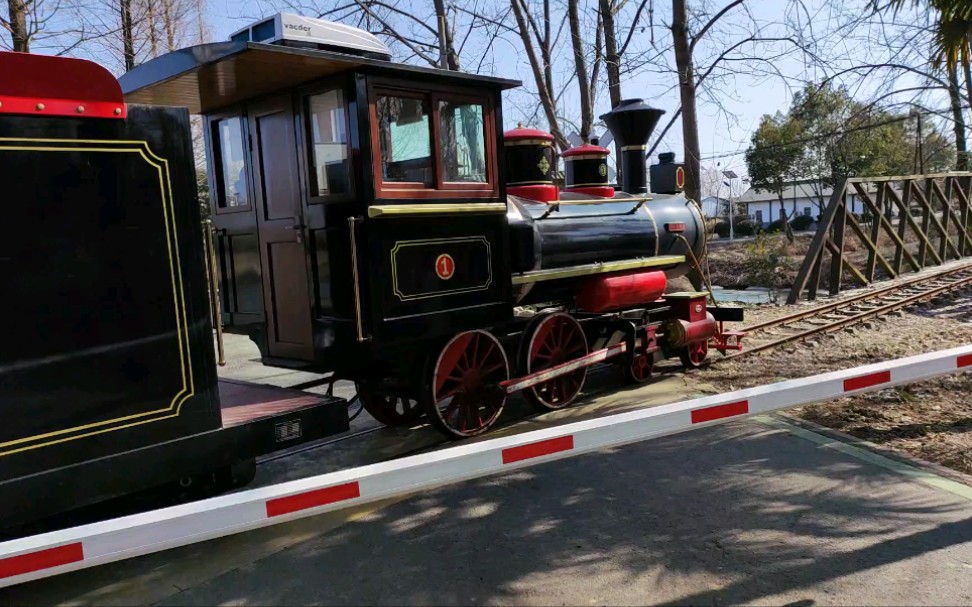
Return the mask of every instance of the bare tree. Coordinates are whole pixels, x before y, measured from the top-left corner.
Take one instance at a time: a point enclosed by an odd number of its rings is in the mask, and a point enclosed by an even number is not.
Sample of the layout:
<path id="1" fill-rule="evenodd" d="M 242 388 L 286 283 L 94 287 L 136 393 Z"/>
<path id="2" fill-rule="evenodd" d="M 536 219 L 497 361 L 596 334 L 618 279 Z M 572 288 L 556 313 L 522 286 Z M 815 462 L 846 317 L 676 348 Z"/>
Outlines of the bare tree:
<path id="1" fill-rule="evenodd" d="M 23 0 L 8 0 L 9 19 L 3 22 L 4 28 L 10 32 L 12 43 L 11 49 L 16 52 L 30 52 L 30 35 L 27 24 L 27 3 Z"/>
<path id="2" fill-rule="evenodd" d="M 593 82 L 588 76 L 578 8 L 578 0 L 568 0 L 568 18 L 571 34 L 571 43 L 575 65 L 575 78 L 579 91 L 581 114 L 579 134 L 581 138 L 585 142 L 589 140 L 593 124 Z M 600 36 L 600 26 L 597 31 Z"/>
<path id="3" fill-rule="evenodd" d="M 7 0 L 7 14 L 0 13 L 0 30 L 5 31 L 9 34 L 9 39 L 0 35 L 0 50 L 11 50 L 17 52 L 36 52 L 59 55 L 71 53 L 91 37 L 83 26 L 76 23 L 68 16 L 76 6 L 76 0 Z"/>
<path id="4" fill-rule="evenodd" d="M 551 31 L 550 24 L 551 18 L 549 0 L 544 1 L 543 18 L 545 25 L 542 35 L 525 0 L 511 0 L 512 11 L 516 21 L 518 33 L 533 73 L 540 99 L 540 104 L 547 118 L 548 126 L 557 146 L 562 150 L 570 146 L 561 128 L 555 104 L 556 95 L 553 87 L 552 64 L 551 59 L 555 40 L 550 35 Z M 544 63 L 538 59 L 534 40 L 538 43 Z"/>
<path id="5" fill-rule="evenodd" d="M 121 33 L 123 49 L 124 71 L 129 71 L 135 67 L 136 63 L 134 34 L 132 12 L 132 0 L 119 0 L 119 12 Z"/>

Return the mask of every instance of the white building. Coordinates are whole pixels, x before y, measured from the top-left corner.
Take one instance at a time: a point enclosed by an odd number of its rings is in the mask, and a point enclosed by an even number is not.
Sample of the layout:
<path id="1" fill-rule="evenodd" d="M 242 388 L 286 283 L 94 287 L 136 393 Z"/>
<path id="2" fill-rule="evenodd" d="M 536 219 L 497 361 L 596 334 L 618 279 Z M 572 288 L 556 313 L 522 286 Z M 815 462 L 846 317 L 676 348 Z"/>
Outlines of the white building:
<path id="1" fill-rule="evenodd" d="M 702 203 L 701 204 L 704 216 L 708 218 L 724 217 L 726 213 L 728 200 L 724 198 L 715 196 L 709 196 L 702 199 Z"/>
<path id="2" fill-rule="evenodd" d="M 783 191 L 783 206 L 789 219 L 799 215 L 809 215 L 816 221 L 828 204 L 833 193 L 832 187 L 821 187 L 818 182 L 808 180 L 785 183 Z M 780 218 L 780 197 L 778 193 L 764 190 L 757 190 L 751 187 L 738 200 L 740 206 L 745 205 L 745 212 L 754 223 L 765 226 Z M 856 214 L 862 214 L 865 208 L 864 204 L 852 190 L 846 194 L 846 200 L 850 210 Z"/>

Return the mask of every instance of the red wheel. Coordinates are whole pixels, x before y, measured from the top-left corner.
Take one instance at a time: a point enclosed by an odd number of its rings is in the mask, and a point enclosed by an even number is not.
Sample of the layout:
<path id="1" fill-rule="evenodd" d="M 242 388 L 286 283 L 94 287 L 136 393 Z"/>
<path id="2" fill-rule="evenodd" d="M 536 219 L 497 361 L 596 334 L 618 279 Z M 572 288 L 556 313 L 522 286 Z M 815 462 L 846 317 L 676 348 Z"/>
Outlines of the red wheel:
<path id="1" fill-rule="evenodd" d="M 624 376 L 627 381 L 635 383 L 644 383 L 650 380 L 652 375 L 655 362 L 655 353 L 657 342 L 653 328 L 647 331 L 644 331 L 633 357 L 632 362 L 628 365 L 621 364 Z"/>
<path id="2" fill-rule="evenodd" d="M 434 425 L 449 438 L 462 438 L 478 435 L 489 429 L 500 416 L 506 401 L 506 394 L 497 384 L 509 379 L 510 373 L 507 357 L 501 343 L 491 334 L 481 329 L 462 333 L 452 338 L 433 362 L 432 371 L 428 373 L 424 393 L 428 415 Z"/>
<path id="3" fill-rule="evenodd" d="M 380 385 L 364 383 L 357 384 L 358 398 L 366 411 L 377 421 L 387 426 L 400 426 L 414 422 L 421 417 L 423 410 L 418 400 L 396 395 L 382 389 Z"/>
<path id="4" fill-rule="evenodd" d="M 538 317 L 525 331 L 526 339 L 522 342 L 520 356 L 520 368 L 527 375 L 585 356 L 588 352 L 588 344 L 582 328 L 576 319 L 565 313 L 550 313 Z M 584 384 L 587 373 L 587 367 L 582 367 L 573 372 L 556 377 L 527 389 L 524 394 L 530 402 L 544 410 L 557 410 L 568 406 L 579 394 Z"/>
<path id="5" fill-rule="evenodd" d="M 635 356 L 631 364 L 624 367 L 625 376 L 628 381 L 636 383 L 644 383 L 650 380 L 653 371 L 654 363 L 654 353 L 643 353 Z"/>
<path id="6" fill-rule="evenodd" d="M 680 350 L 679 355 L 682 362 L 685 368 L 693 369 L 698 368 L 703 364 L 708 354 L 708 340 L 706 340 L 692 343 Z"/>

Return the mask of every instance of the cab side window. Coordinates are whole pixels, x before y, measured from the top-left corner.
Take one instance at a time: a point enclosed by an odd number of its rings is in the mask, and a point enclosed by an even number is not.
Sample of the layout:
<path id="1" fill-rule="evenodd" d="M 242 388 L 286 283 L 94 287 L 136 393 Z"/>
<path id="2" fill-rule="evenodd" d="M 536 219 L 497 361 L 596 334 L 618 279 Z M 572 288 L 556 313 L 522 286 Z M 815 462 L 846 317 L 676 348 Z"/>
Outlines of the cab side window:
<path id="1" fill-rule="evenodd" d="M 246 162 L 242 121 L 239 115 L 210 122 L 215 174 L 215 198 L 218 209 L 237 210 L 248 208 L 250 203 L 246 181 Z"/>
<path id="2" fill-rule="evenodd" d="M 311 165 L 309 173 L 310 197 L 319 198 L 352 193 L 352 175 L 349 147 L 349 133 L 344 90 L 337 88 L 330 90 L 307 96 L 305 109 L 308 122 L 308 139 L 310 143 L 310 159 Z"/>
<path id="3" fill-rule="evenodd" d="M 383 182 L 414 183 L 429 187 L 434 185 L 435 176 L 433 172 L 429 105 L 425 99 L 381 94 L 376 98 L 376 111 L 378 122 L 380 156 Z"/>

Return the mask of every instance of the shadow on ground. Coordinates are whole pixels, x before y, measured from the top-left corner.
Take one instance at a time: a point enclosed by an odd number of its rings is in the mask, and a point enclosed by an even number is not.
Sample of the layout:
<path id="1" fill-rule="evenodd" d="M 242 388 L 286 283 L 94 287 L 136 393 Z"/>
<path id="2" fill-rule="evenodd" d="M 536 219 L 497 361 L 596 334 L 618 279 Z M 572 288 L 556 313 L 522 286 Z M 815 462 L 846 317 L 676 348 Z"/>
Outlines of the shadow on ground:
<path id="1" fill-rule="evenodd" d="M 954 595 L 923 595 L 924 588 L 963 573 L 927 563 L 936 574 L 922 575 L 913 560 L 951 547 L 969 557 L 972 532 L 969 504 L 786 434 L 747 424 L 737 424 L 556 462 L 503 476 L 470 482 L 417 496 L 168 598 L 163 604 L 534 604 L 633 603 L 728 604 L 783 601 L 815 604 L 825 587 L 851 585 L 830 603 L 912 602 L 923 596 L 933 602 L 968 601 L 968 588 L 957 586 Z"/>

